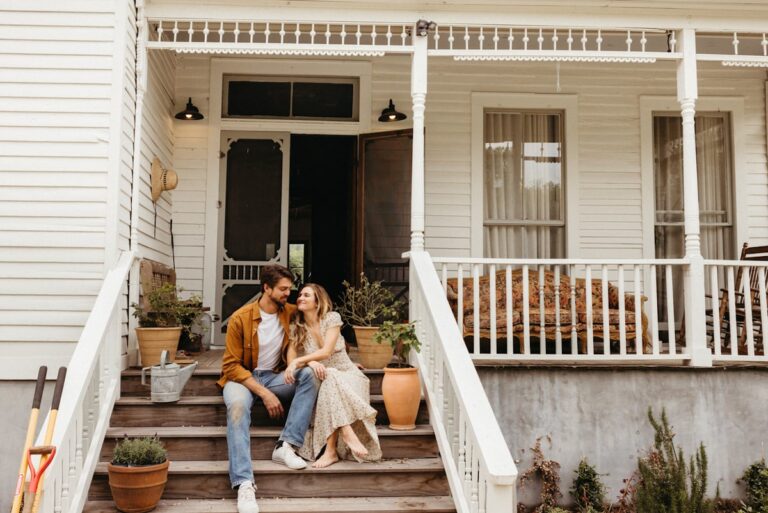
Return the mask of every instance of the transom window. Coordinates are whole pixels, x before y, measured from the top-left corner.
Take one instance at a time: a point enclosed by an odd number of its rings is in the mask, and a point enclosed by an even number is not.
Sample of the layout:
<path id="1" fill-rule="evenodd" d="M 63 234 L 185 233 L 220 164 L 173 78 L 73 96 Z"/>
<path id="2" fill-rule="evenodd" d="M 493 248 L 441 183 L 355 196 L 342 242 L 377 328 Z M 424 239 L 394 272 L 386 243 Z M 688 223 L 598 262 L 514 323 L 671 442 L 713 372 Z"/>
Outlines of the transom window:
<path id="1" fill-rule="evenodd" d="M 483 155 L 484 177 L 484 255 L 493 258 L 561 258 L 565 256 L 564 155 L 563 149 L 564 117 L 561 111 L 486 110 L 484 114 L 484 138 Z"/>
<path id="2" fill-rule="evenodd" d="M 341 121 L 358 121 L 358 97 L 359 81 L 355 78 L 301 77 L 225 76 L 223 91 L 222 116 L 230 118 L 291 119 L 303 119 Z"/>

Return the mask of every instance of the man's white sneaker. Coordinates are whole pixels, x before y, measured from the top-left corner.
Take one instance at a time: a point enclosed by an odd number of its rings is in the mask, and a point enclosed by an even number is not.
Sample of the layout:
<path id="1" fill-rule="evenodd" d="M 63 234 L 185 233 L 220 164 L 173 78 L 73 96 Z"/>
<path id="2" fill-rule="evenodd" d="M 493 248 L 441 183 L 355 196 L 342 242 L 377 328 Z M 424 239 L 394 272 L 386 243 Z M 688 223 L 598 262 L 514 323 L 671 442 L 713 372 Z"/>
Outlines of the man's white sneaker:
<path id="1" fill-rule="evenodd" d="M 259 508 L 256 499 L 254 485 L 250 482 L 244 482 L 239 486 L 237 504 L 238 513 L 259 513 Z"/>
<path id="2" fill-rule="evenodd" d="M 276 448 L 274 450 L 272 454 L 272 461 L 278 463 L 283 464 L 292 469 L 297 470 L 306 468 L 307 462 L 297 455 L 291 445 L 286 442 L 282 442 L 282 444 Z"/>

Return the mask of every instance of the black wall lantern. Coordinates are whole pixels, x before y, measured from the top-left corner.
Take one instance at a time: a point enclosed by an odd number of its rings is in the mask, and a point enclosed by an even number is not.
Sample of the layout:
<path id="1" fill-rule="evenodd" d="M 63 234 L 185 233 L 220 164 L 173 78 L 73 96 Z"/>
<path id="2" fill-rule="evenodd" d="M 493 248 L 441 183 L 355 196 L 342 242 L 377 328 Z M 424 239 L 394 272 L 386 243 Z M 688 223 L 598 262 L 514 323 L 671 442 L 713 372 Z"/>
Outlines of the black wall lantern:
<path id="1" fill-rule="evenodd" d="M 178 113 L 175 116 L 176 119 L 185 120 L 200 120 L 204 119 L 204 115 L 200 113 L 199 109 L 195 106 L 193 104 L 190 97 L 186 106 L 185 110 Z"/>
<path id="2" fill-rule="evenodd" d="M 400 121 L 406 119 L 407 117 L 404 113 L 398 112 L 395 108 L 395 106 L 392 99 L 390 99 L 388 107 L 382 110 L 380 117 L 379 115 L 378 121 L 383 122 L 389 122 Z"/>

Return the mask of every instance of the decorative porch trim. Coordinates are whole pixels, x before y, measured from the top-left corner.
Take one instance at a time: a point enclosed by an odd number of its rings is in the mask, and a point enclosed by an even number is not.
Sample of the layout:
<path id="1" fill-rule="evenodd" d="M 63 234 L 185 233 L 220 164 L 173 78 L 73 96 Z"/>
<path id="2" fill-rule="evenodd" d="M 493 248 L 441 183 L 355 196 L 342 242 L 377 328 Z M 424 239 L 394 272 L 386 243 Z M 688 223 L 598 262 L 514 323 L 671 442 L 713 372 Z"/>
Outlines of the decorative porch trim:
<path id="1" fill-rule="evenodd" d="M 355 23 L 337 22 L 306 22 L 288 21 L 282 22 L 227 20 L 191 20 L 155 18 L 148 20 L 148 33 L 147 48 L 173 50 L 179 53 L 245 55 L 355 56 L 374 57 L 392 53 L 409 54 L 413 51 L 410 25 L 401 23 L 385 23 L 365 22 Z"/>
<path id="2" fill-rule="evenodd" d="M 578 55 L 578 56 L 563 52 L 553 52 L 548 55 L 537 52 L 530 52 L 530 54 L 518 53 L 512 54 L 508 53 L 480 54 L 468 54 L 456 55 L 453 57 L 455 61 L 518 61 L 541 62 L 583 62 L 606 63 L 656 63 L 657 57 L 632 57 L 621 55 L 616 55 L 612 56 L 595 54 L 591 55 Z"/>

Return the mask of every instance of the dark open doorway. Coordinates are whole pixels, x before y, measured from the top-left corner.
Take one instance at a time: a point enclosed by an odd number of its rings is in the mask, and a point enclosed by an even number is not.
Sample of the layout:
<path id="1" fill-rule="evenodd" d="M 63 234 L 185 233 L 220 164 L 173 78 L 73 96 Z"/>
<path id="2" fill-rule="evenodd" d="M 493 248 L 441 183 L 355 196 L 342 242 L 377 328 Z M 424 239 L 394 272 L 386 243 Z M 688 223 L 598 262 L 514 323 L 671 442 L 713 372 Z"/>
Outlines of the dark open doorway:
<path id="1" fill-rule="evenodd" d="M 289 265 L 302 282 L 315 282 L 326 288 L 332 300 L 336 301 L 343 288 L 342 281 L 353 278 L 354 266 L 352 249 L 355 244 L 354 233 L 353 182 L 357 136 L 305 135 L 291 135 L 289 217 Z"/>

